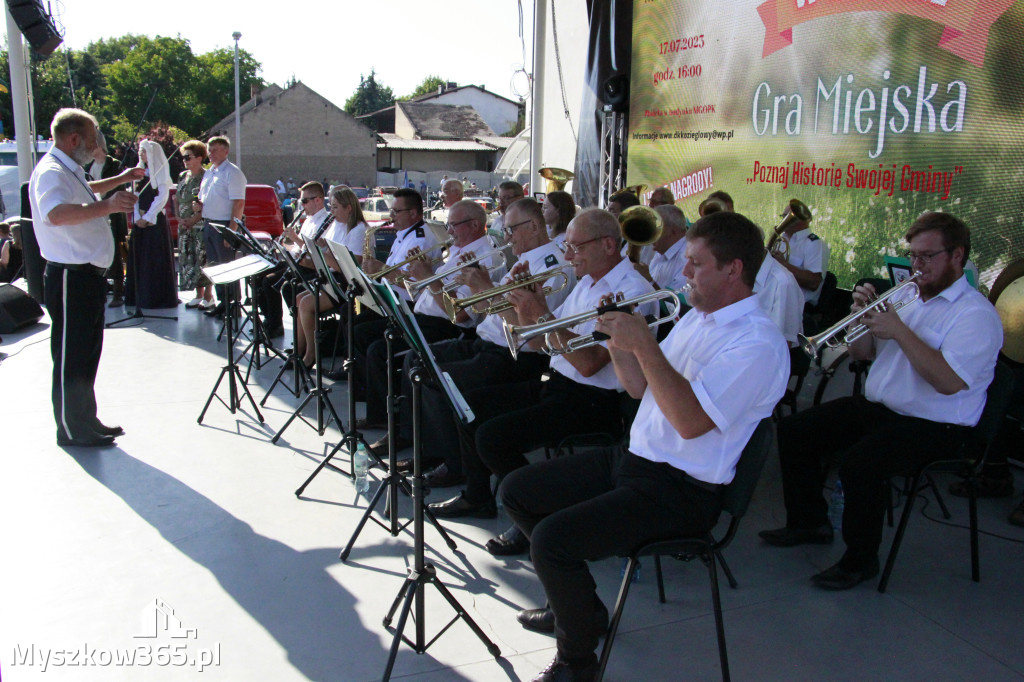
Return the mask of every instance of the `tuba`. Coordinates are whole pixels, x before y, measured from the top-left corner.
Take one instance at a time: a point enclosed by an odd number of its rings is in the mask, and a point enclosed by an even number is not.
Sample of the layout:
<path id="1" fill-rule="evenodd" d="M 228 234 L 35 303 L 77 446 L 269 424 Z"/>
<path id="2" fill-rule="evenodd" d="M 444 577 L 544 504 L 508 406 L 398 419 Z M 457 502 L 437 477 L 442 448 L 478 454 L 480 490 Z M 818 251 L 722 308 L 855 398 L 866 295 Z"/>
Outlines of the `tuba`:
<path id="1" fill-rule="evenodd" d="M 633 263 L 639 262 L 640 249 L 655 242 L 660 238 L 663 231 L 663 221 L 657 211 L 647 206 L 637 205 L 623 210 L 618 217 L 622 237 L 629 243 L 628 256 Z"/>
<path id="2" fill-rule="evenodd" d="M 790 211 L 774 229 L 773 233 L 768 242 L 767 249 L 770 254 L 779 256 L 784 260 L 788 261 L 789 255 L 789 245 L 787 240 L 782 239 L 782 234 L 796 222 L 809 222 L 812 218 L 811 210 L 799 199 L 793 198 L 788 203 Z"/>
<path id="3" fill-rule="evenodd" d="M 560 191 L 563 190 L 568 181 L 574 179 L 574 173 L 565 169 L 549 167 L 539 169 L 538 174 L 546 180 L 546 192 Z"/>

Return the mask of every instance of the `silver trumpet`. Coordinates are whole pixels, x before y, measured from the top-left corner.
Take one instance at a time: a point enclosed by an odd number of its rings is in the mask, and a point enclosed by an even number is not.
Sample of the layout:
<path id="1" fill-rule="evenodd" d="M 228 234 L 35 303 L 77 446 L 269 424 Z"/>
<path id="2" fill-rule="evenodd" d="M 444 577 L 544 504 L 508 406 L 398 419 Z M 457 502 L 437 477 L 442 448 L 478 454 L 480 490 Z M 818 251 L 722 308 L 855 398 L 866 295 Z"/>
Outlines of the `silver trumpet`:
<path id="1" fill-rule="evenodd" d="M 519 350 L 525 343 L 540 336 L 545 336 L 545 344 L 542 350 L 549 355 L 554 356 L 568 353 L 600 343 L 604 339 L 591 334 L 574 337 L 567 342 L 555 344 L 554 340 L 558 336 L 550 336 L 561 330 L 565 330 L 594 319 L 607 312 L 623 311 L 628 308 L 648 302 L 665 300 L 670 310 L 667 314 L 649 323 L 647 327 L 655 327 L 672 320 L 678 312 L 680 304 L 679 293 L 686 293 L 687 287 L 677 290 L 662 289 L 624 300 L 621 293 L 617 295 L 617 300 L 610 304 L 588 311 L 567 317 L 555 319 L 531 325 L 511 325 L 503 319 L 504 332 L 511 353 L 515 359 Z"/>
<path id="2" fill-rule="evenodd" d="M 476 265 L 499 254 L 503 257 L 495 264 L 488 266 L 484 266 L 490 273 L 504 266 L 512 247 L 511 243 L 507 245 L 488 251 L 480 255 L 459 263 L 453 267 L 440 271 L 429 277 L 422 280 L 411 280 L 407 278 L 402 281 L 411 298 L 415 299 L 423 289 L 438 281 L 467 267 Z M 443 287 L 442 292 L 447 292 L 458 288 L 459 284 L 451 283 Z"/>
<path id="3" fill-rule="evenodd" d="M 888 308 L 894 312 L 914 303 L 920 298 L 920 291 L 916 280 L 920 277 L 921 272 L 915 272 L 912 276 L 899 285 L 888 290 L 861 309 L 848 315 L 817 335 L 809 337 L 799 335 L 800 346 L 809 357 L 815 358 L 824 347 L 835 348 L 852 343 L 870 331 L 867 325 L 859 320 L 866 314 Z"/>
<path id="4" fill-rule="evenodd" d="M 506 299 L 482 309 L 477 308 L 477 304 L 498 296 L 502 296 L 516 289 L 542 284 L 549 279 L 557 279 L 560 284 L 544 286 L 541 291 L 545 297 L 563 289 L 568 285 L 569 279 L 567 271 L 571 266 L 564 264 L 537 274 L 518 279 L 499 285 L 487 290 L 461 299 L 455 298 L 446 292 L 443 297 L 443 304 L 450 320 L 454 323 L 459 312 L 467 308 L 478 314 L 485 315 L 497 314 L 513 308 L 513 304 Z"/>

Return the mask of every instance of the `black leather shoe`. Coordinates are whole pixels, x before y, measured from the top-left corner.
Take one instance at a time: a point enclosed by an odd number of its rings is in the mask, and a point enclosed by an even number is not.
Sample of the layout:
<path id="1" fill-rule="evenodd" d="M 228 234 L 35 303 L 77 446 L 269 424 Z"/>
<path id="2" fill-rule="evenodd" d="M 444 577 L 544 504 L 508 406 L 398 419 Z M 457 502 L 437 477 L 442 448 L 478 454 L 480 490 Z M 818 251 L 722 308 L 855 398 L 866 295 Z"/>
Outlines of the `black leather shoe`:
<path id="1" fill-rule="evenodd" d="M 444 488 L 453 487 L 465 483 L 466 477 L 461 474 L 454 474 L 450 473 L 446 464 L 442 463 L 424 475 L 424 482 L 431 488 Z"/>
<path id="2" fill-rule="evenodd" d="M 343 368 L 339 368 L 331 371 L 324 372 L 324 376 L 334 381 L 346 381 L 348 377 L 347 373 Z M 357 422 L 358 425 L 358 419 Z"/>
<path id="3" fill-rule="evenodd" d="M 273 338 L 282 337 L 284 334 L 284 330 L 283 325 L 279 324 L 272 326 L 265 326 L 265 333 L 268 338 Z"/>
<path id="4" fill-rule="evenodd" d="M 483 504 L 474 504 L 466 499 L 463 491 L 458 496 L 442 502 L 428 504 L 430 509 L 436 517 L 445 518 L 471 517 L 475 518 L 490 519 L 496 518 L 497 514 L 495 503 L 491 501 Z"/>
<path id="5" fill-rule="evenodd" d="M 529 553 L 530 543 L 528 538 L 514 525 L 496 537 L 489 539 L 485 546 L 488 552 L 494 556 L 513 556 Z"/>
<path id="6" fill-rule="evenodd" d="M 826 523 L 816 528 L 806 529 L 787 527 L 759 532 L 759 536 L 768 544 L 779 547 L 790 547 L 805 544 L 829 544 L 833 542 L 834 533 L 830 524 Z"/>
<path id="7" fill-rule="evenodd" d="M 213 317 L 223 315 L 226 307 L 224 303 L 219 303 L 213 308 L 204 311 L 205 315 Z"/>
<path id="8" fill-rule="evenodd" d="M 553 633 L 555 626 L 555 616 L 548 605 L 542 608 L 521 610 L 516 616 L 517 620 L 524 628 L 543 633 Z M 594 629 L 603 634 L 607 631 L 609 620 L 609 613 L 606 606 L 598 600 L 598 607 L 594 613 Z"/>
<path id="9" fill-rule="evenodd" d="M 58 435 L 57 440 L 58 447 L 103 447 L 110 446 L 115 444 L 115 438 L 111 435 L 103 435 L 96 433 L 88 433 L 75 438 L 68 438 Z"/>
<path id="10" fill-rule="evenodd" d="M 378 430 L 387 428 L 387 422 L 372 421 L 365 418 L 356 418 L 355 427 L 358 430 L 370 430 L 368 429 Z"/>
<path id="11" fill-rule="evenodd" d="M 124 430 L 120 425 L 107 426 L 97 422 L 93 430 L 100 435 L 116 437 L 126 435 Z"/>
<path id="12" fill-rule="evenodd" d="M 571 664 L 557 656 L 540 674 L 533 678 L 533 682 L 590 682 L 596 678 L 598 663 L 596 656 L 584 664 Z"/>
<path id="13" fill-rule="evenodd" d="M 836 591 L 849 589 L 878 575 L 879 571 L 879 562 L 876 556 L 865 568 L 854 570 L 843 568 L 839 563 L 811 577 L 812 583 L 818 587 L 823 589 Z"/>

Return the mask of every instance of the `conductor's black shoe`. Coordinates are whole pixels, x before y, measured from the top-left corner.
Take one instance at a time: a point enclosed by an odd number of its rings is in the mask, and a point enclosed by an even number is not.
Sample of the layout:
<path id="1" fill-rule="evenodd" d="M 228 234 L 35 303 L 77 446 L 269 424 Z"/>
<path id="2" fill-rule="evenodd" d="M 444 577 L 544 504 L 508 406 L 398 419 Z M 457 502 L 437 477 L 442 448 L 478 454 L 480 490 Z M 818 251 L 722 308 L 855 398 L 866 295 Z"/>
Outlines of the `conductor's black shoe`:
<path id="1" fill-rule="evenodd" d="M 80 435 L 81 436 L 74 438 L 68 438 L 61 435 L 57 435 L 57 444 L 61 447 L 101 447 L 110 446 L 115 443 L 115 438 L 111 435 L 103 435 L 93 432 Z"/>
<path id="2" fill-rule="evenodd" d="M 850 569 L 842 567 L 839 563 L 811 577 L 812 584 L 823 589 L 836 591 L 849 589 L 867 580 L 874 578 L 879 572 L 879 562 L 876 556 L 868 565 L 860 569 Z"/>
<path id="3" fill-rule="evenodd" d="M 93 429 L 98 435 L 116 437 L 125 435 L 124 429 L 119 425 L 107 426 L 97 422 Z"/>
<path id="4" fill-rule="evenodd" d="M 488 552 L 494 556 L 513 556 L 528 553 L 530 546 L 530 542 L 517 526 L 514 525 L 496 537 L 489 540 L 485 546 Z"/>
<path id="5" fill-rule="evenodd" d="M 565 660 L 558 655 L 543 671 L 533 678 L 533 682 L 590 682 L 596 678 L 598 667 L 596 656 L 584 663 L 576 664 Z"/>
<path id="6" fill-rule="evenodd" d="M 829 544 L 833 542 L 834 533 L 830 524 L 826 523 L 816 528 L 807 529 L 788 527 L 771 530 L 762 531 L 758 534 L 766 543 L 779 547 L 790 547 L 805 544 Z"/>
<path id="7" fill-rule="evenodd" d="M 549 606 L 536 609 L 526 609 L 518 612 L 516 619 L 524 628 L 538 632 L 547 633 L 553 633 L 555 628 L 555 617 Z M 606 606 L 598 600 L 594 613 L 593 627 L 596 631 L 603 634 L 607 630 L 609 621 L 609 614 Z"/>
<path id="8" fill-rule="evenodd" d="M 495 503 L 491 501 L 483 504 L 475 504 L 466 499 L 463 491 L 458 496 L 442 502 L 428 504 L 430 509 L 436 517 L 445 518 L 471 517 L 475 518 L 490 519 L 496 518 L 497 514 Z"/>

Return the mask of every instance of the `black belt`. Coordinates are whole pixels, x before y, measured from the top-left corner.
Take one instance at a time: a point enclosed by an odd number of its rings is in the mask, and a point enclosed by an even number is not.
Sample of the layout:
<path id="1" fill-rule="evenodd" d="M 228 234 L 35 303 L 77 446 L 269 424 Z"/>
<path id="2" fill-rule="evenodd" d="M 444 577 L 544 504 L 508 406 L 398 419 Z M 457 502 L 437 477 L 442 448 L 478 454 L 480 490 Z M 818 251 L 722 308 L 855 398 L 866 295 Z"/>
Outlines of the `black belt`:
<path id="1" fill-rule="evenodd" d="M 83 272 L 96 275 L 104 278 L 108 268 L 100 267 L 90 263 L 78 264 L 64 264 L 50 261 L 46 264 L 56 268 L 79 272 Z"/>
<path id="2" fill-rule="evenodd" d="M 682 475 L 682 479 L 688 483 L 700 488 L 713 492 L 719 492 L 723 486 L 720 484 L 709 483 L 695 478 L 683 471 L 677 469 Z"/>

